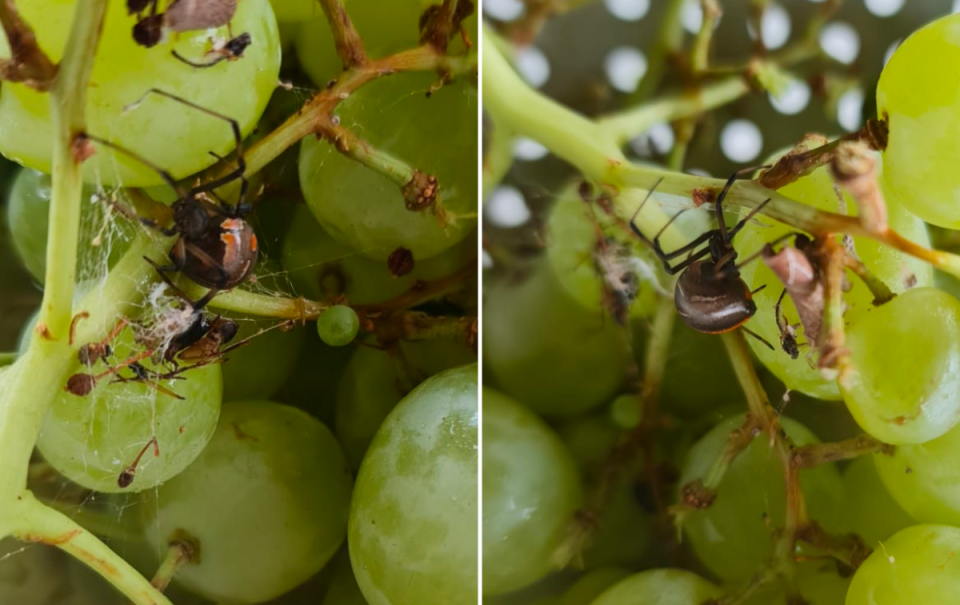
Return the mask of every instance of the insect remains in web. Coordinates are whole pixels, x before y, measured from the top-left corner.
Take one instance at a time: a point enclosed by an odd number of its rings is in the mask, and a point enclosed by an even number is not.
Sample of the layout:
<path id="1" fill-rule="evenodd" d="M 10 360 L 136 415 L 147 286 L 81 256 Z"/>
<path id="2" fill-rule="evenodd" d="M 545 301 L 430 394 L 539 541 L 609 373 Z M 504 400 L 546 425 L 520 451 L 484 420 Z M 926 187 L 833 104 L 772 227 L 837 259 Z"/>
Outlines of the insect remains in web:
<path id="1" fill-rule="evenodd" d="M 153 446 L 154 457 L 160 457 L 159 443 L 154 435 L 141 450 L 132 463 L 132 464 L 123 470 L 118 477 L 117 484 L 120 488 L 124 489 L 130 486 L 133 482 L 136 476 L 137 469 L 143 456 Z"/>
<path id="2" fill-rule="evenodd" d="M 208 294 L 190 305 L 196 310 L 201 310 L 219 292 L 230 289 L 249 279 L 259 257 L 258 241 L 254 229 L 243 219 L 252 209 L 252 205 L 246 201 L 249 185 L 245 176 L 246 164 L 243 153 L 241 130 L 236 120 L 166 92 L 151 88 L 141 99 L 126 108 L 131 110 L 153 93 L 229 123 L 235 143 L 236 167 L 225 175 L 186 189 L 169 173 L 139 154 L 110 141 L 90 134 L 83 134 L 79 136 L 129 157 L 156 172 L 178 196 L 172 204 L 173 222 L 172 226 L 163 226 L 154 220 L 137 215 L 124 207 L 117 205 L 118 210 L 154 230 L 177 239 L 168 255 L 169 263 L 163 264 L 147 259 L 166 280 L 169 273 L 180 272 L 199 285 L 209 288 Z M 217 195 L 216 190 L 235 181 L 240 181 L 239 196 L 236 204 L 230 204 Z"/>
<path id="3" fill-rule="evenodd" d="M 241 58 L 244 52 L 252 43 L 252 37 L 247 33 L 243 33 L 238 36 L 226 38 L 214 38 L 211 42 L 211 48 L 206 53 L 204 57 L 207 61 L 201 62 L 193 61 L 186 58 L 175 50 L 171 51 L 172 55 L 180 61 L 195 68 L 210 68 L 224 61 L 235 61 Z"/>
<path id="4" fill-rule="evenodd" d="M 782 311 L 782 303 L 786 293 L 786 289 L 784 289 L 779 297 L 775 306 L 775 318 L 777 325 L 782 350 L 788 354 L 794 360 L 798 359 L 799 355 L 800 349 L 806 343 L 799 343 L 797 339 L 797 329 L 801 324 L 790 324 L 786 316 Z"/>
<path id="5" fill-rule="evenodd" d="M 736 180 L 742 175 L 764 167 L 741 170 L 731 176 L 714 202 L 718 227 L 703 233 L 692 241 L 670 252 L 664 251 L 660 241 L 663 234 L 686 209 L 681 210 L 672 216 L 653 239 L 647 238 L 636 225 L 636 219 L 662 180 L 652 187 L 630 220 L 629 225 L 634 234 L 652 250 L 670 275 L 680 274 L 674 291 L 675 303 L 679 315 L 689 327 L 704 333 L 719 334 L 740 328 L 773 350 L 773 345 L 743 325 L 756 313 L 757 308 L 753 296 L 766 286 L 751 290 L 740 275 L 740 268 L 756 256 L 737 264 L 737 253 L 732 244 L 734 238 L 771 200 L 766 200 L 755 208 L 744 218 L 731 228 L 727 227 L 723 214 L 722 203 Z"/>

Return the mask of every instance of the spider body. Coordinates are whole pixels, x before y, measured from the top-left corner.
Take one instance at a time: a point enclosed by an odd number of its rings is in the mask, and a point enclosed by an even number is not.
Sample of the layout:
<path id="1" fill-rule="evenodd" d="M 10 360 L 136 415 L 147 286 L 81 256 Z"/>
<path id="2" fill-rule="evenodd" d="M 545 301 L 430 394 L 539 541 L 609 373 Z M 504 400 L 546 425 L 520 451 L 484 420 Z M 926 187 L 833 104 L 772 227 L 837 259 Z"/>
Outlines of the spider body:
<path id="1" fill-rule="evenodd" d="M 636 217 L 649 199 L 650 193 L 634 214 L 630 226 L 634 233 L 651 248 L 670 275 L 679 274 L 675 289 L 675 304 L 679 315 L 689 327 L 704 333 L 721 334 L 741 327 L 756 313 L 757 307 L 753 297 L 754 293 L 741 277 L 736 252 L 732 243 L 734 236 L 771 200 L 767 200 L 729 230 L 723 216 L 722 203 L 734 182 L 744 171 L 731 176 L 716 199 L 715 205 L 718 227 L 702 234 L 691 242 L 671 252 L 665 252 L 661 247 L 660 236 L 684 210 L 674 215 L 652 240 L 646 237 L 635 224 Z M 675 264 L 670 263 L 684 256 L 687 256 Z"/>

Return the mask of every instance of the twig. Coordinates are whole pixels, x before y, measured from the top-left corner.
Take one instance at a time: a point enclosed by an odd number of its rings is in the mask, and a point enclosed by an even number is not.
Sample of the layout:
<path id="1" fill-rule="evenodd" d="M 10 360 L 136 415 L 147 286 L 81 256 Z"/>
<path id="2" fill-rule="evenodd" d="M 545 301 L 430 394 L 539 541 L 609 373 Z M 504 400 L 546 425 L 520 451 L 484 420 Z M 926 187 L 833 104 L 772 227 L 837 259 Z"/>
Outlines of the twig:
<path id="1" fill-rule="evenodd" d="M 0 24 L 3 28 L 10 48 L 11 58 L 6 60 L 0 60 L 0 79 L 15 82 L 21 82 L 39 91 L 50 91 L 58 72 L 58 66 L 54 64 L 39 46 L 32 28 L 20 17 L 13 0 L 0 0 Z"/>
<path id="2" fill-rule="evenodd" d="M 367 57 L 362 40 L 352 23 L 342 0 L 319 0 L 333 34 L 336 49 L 345 70 L 360 66 L 367 62 Z"/>
<path id="3" fill-rule="evenodd" d="M 895 450 L 894 446 L 883 443 L 865 434 L 842 441 L 833 443 L 818 443 L 795 447 L 793 451 L 792 464 L 799 468 L 807 468 L 848 459 L 871 453 L 880 453 L 892 455 Z"/>
<path id="4" fill-rule="evenodd" d="M 201 554 L 199 542 L 194 538 L 182 530 L 178 530 L 168 544 L 168 550 L 150 583 L 159 591 L 164 591 L 168 586 L 182 566 L 189 563 L 199 563 Z"/>
<path id="5" fill-rule="evenodd" d="M 662 18 L 657 29 L 658 36 L 649 54 L 648 68 L 640 82 L 637 89 L 628 99 L 628 105 L 634 105 L 646 100 L 659 88 L 669 63 L 680 54 L 683 45 L 684 33 L 681 14 L 686 0 L 667 0 Z"/>
<path id="6" fill-rule="evenodd" d="M 824 288 L 825 300 L 823 330 L 818 346 L 820 354 L 818 364 L 825 378 L 830 379 L 842 378 L 849 367 L 849 351 L 845 346 L 845 332 L 843 318 L 845 307 L 843 296 L 843 284 L 846 253 L 834 237 L 828 236 L 818 241 L 825 272 L 824 279 Z"/>
<path id="7" fill-rule="evenodd" d="M 700 29 L 696 36 L 691 53 L 691 73 L 697 76 L 707 70 L 709 62 L 709 54 L 715 26 L 723 11 L 717 0 L 700 0 L 702 16 Z"/>

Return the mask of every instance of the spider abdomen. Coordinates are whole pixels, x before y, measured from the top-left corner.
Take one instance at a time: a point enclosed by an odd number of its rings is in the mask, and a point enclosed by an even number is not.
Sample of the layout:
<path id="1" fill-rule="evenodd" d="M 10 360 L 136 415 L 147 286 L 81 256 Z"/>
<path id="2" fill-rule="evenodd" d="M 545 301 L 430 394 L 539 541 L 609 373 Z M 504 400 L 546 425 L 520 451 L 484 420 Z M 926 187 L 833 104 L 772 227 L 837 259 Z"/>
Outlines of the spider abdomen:
<path id="1" fill-rule="evenodd" d="M 750 289 L 736 272 L 716 272 L 712 261 L 702 261 L 693 264 L 682 273 L 676 284 L 675 293 L 675 305 L 680 316 L 687 325 L 700 332 L 715 334 L 727 332 L 744 324 L 756 311 L 756 305 L 752 298 Z"/>

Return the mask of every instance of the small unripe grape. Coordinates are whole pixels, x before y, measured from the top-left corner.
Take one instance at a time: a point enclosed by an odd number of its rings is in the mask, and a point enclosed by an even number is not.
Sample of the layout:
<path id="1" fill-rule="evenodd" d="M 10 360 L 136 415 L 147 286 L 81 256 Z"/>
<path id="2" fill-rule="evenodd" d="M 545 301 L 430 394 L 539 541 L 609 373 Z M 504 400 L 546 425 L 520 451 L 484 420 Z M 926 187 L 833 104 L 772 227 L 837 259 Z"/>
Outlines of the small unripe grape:
<path id="1" fill-rule="evenodd" d="M 353 342 L 359 330 L 359 320 L 355 311 L 350 307 L 343 305 L 335 305 L 322 312 L 317 321 L 317 328 L 320 338 L 327 344 L 331 346 L 344 346 Z"/>

